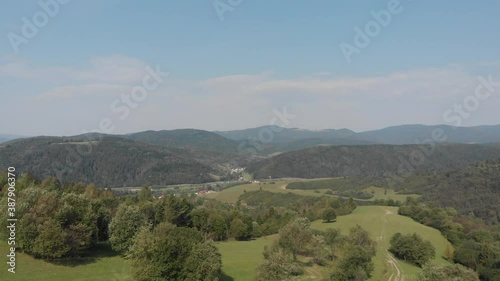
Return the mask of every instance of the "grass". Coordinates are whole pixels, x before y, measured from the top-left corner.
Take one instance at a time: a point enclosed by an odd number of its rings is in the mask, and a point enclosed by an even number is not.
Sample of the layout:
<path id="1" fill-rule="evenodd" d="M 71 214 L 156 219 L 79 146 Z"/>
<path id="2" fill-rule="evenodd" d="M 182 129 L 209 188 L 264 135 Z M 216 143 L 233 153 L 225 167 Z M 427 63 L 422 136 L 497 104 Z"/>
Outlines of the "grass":
<path id="1" fill-rule="evenodd" d="M 296 189 L 286 189 L 287 184 L 298 181 L 296 180 L 277 180 L 279 181 L 271 182 L 253 183 L 235 186 L 225 189 L 220 192 L 211 193 L 203 195 L 208 198 L 216 199 L 228 203 L 236 203 L 240 195 L 241 195 L 246 191 L 256 191 L 262 188 L 262 190 L 279 193 L 294 193 L 299 195 L 319 197 L 324 195 L 331 196 L 324 193 L 329 189 L 306 190 Z M 408 196 L 416 198 L 420 195 L 408 194 L 397 194 L 393 189 L 387 189 L 387 194 L 384 188 L 371 186 L 363 190 L 367 192 L 374 192 L 374 197 L 367 200 L 355 199 L 361 201 L 373 201 L 377 199 L 390 199 L 397 200 L 404 202 Z M 320 180 L 325 180 L 323 179 L 310 179 L 305 181 Z"/>
<path id="2" fill-rule="evenodd" d="M 230 203 L 236 203 L 240 195 L 241 195 L 246 191 L 256 191 L 261 188 L 266 191 L 282 193 L 287 193 L 291 192 L 297 194 L 307 196 L 313 196 L 318 197 L 324 195 L 321 193 L 317 193 L 312 190 L 291 190 L 285 189 L 286 185 L 291 181 L 285 181 L 281 180 L 281 181 L 262 183 L 253 183 L 241 185 L 236 186 L 225 189 L 220 192 L 210 193 L 202 196 L 219 200 L 223 202 Z"/>
<path id="3" fill-rule="evenodd" d="M 76 260 L 59 261 L 56 263 L 47 262 L 39 259 L 35 259 L 23 253 L 16 253 L 16 273 L 14 274 L 7 271 L 8 265 L 3 262 L 0 271 L 0 280 L 25 281 L 41 280 L 60 281 L 129 281 L 133 280 L 129 274 L 129 263 L 110 249 L 109 244 L 101 244 L 96 248 L 93 258 L 84 258 Z M 5 241 L 0 241 L 0 254 L 6 262 L 6 257 L 9 247 Z"/>
<path id="4" fill-rule="evenodd" d="M 436 256 L 433 262 L 440 264 L 449 264 L 442 256 L 445 249 L 450 244 L 441 234 L 438 230 L 420 224 L 407 217 L 397 215 L 397 207 L 375 206 L 360 206 L 350 215 L 338 217 L 336 222 L 332 223 L 324 223 L 321 221 L 316 221 L 312 223 L 312 227 L 317 229 L 338 228 L 346 235 L 349 229 L 359 224 L 371 234 L 371 237 L 377 241 L 377 254 L 374 258 L 375 270 L 370 280 L 388 280 L 390 275 L 396 272 L 387 264 L 387 250 L 389 247 L 389 241 L 393 234 L 400 232 L 404 234 L 417 232 L 424 239 L 430 241 L 436 249 Z M 407 280 L 416 275 L 421 269 L 408 263 L 398 260 L 397 264 Z"/>
<path id="5" fill-rule="evenodd" d="M 407 217 L 397 215 L 397 207 L 373 206 L 360 206 L 352 214 L 338 217 L 335 223 L 325 223 L 318 221 L 312 222 L 312 227 L 318 229 L 339 228 L 345 235 L 349 228 L 359 224 L 370 233 L 373 239 L 377 240 L 377 254 L 374 259 L 375 269 L 371 280 L 387 280 L 394 271 L 388 264 L 386 255 L 390 239 L 394 233 L 399 232 L 404 234 L 416 232 L 436 247 L 436 257 L 433 261 L 438 264 L 449 264 L 441 257 L 449 242 L 442 236 L 438 230 L 420 224 Z M 100 244 L 92 258 L 65 261 L 56 263 L 52 263 L 33 258 L 23 253 L 17 253 L 16 274 L 8 273 L 7 264 L 3 263 L 4 268 L 0 272 L 0 280 L 28 281 L 35 280 L 66 281 L 123 281 L 132 280 L 128 272 L 130 267 L 129 263 L 110 249 L 108 244 Z M 263 262 L 262 252 L 265 246 L 271 244 L 277 236 L 272 235 L 249 241 L 236 241 L 220 242 L 216 244 L 222 256 L 223 268 L 224 275 L 222 281 L 239 281 L 254 280 L 257 266 Z M 319 275 L 328 273 L 329 268 L 314 266 L 305 268 L 307 274 L 298 280 L 320 280 Z M 418 273 L 420 269 L 406 262 L 398 261 L 398 266 L 407 281 Z M 0 254 L 5 256 L 9 247 L 5 241 L 0 241 Z M 279 188 L 280 182 L 273 184 L 263 185 L 269 188 Z M 225 199 L 230 200 L 231 196 Z"/>
<path id="6" fill-rule="evenodd" d="M 397 215 L 397 207 L 375 206 L 360 206 L 350 215 L 338 217 L 335 223 L 325 223 L 318 221 L 312 222 L 312 227 L 317 229 L 338 228 L 346 235 L 349 229 L 359 224 L 371 234 L 372 238 L 377 241 L 377 254 L 373 259 L 375 267 L 371 281 L 388 280 L 391 275 L 397 271 L 390 267 L 386 256 L 390 238 L 398 231 L 404 234 L 416 232 L 425 239 L 430 241 L 436 248 L 436 256 L 433 262 L 440 264 L 450 264 L 441 256 L 449 242 L 442 236 L 438 230 L 420 224 L 407 217 Z M 263 261 L 262 251 L 266 245 L 270 245 L 277 235 L 273 235 L 249 241 L 233 241 L 216 243 L 222 256 L 224 276 L 223 281 L 254 280 L 257 266 Z M 314 267 L 305 267 L 306 274 L 298 280 L 321 280 L 320 274 L 326 276 L 329 271 L 328 267 L 312 266 Z M 403 261 L 397 260 L 398 267 L 407 280 L 411 280 L 421 269 Z"/>
<path id="7" fill-rule="evenodd" d="M 272 235 L 249 241 L 236 241 L 220 242 L 216 244 L 222 256 L 222 260 L 224 276 L 222 281 L 230 281 L 234 280 L 239 281 L 255 280 L 257 266 L 262 263 L 263 259 L 262 253 L 265 246 L 271 244 L 276 239 L 276 235 Z"/>

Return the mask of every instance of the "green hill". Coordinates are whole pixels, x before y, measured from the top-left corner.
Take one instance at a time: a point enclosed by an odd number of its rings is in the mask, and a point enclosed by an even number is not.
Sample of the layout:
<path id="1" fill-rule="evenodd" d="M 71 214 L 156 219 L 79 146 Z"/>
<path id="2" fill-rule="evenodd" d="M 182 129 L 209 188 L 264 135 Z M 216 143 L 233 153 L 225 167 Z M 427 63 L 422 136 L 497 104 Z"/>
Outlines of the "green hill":
<path id="1" fill-rule="evenodd" d="M 477 163 L 468 167 L 447 172 L 436 173 L 430 172 L 426 174 L 408 176 L 401 184 L 397 185 L 397 189 L 406 193 L 411 193 L 413 192 L 422 194 L 421 200 L 431 205 L 442 207 L 452 207 L 457 210 L 463 215 L 475 214 L 473 215 L 483 219 L 490 224 L 500 223 L 500 159 L 496 159 Z"/>
<path id="2" fill-rule="evenodd" d="M 120 137 L 105 136 L 95 137 L 88 140 L 83 138 L 39 137 L 16 140 L 0 145 L 0 167 L 15 166 L 19 172 L 29 173 L 37 177 L 56 176 L 62 180 L 74 182 L 94 183 L 99 186 L 119 187 L 124 186 L 161 185 L 184 183 L 196 183 L 213 181 L 211 174 L 219 172 L 211 167 L 192 159 L 190 154 L 178 151 L 174 152 L 167 149 L 125 139 Z"/>
<path id="3" fill-rule="evenodd" d="M 442 256 L 446 248 L 450 243 L 443 237 L 439 231 L 416 222 L 410 218 L 397 215 L 397 207 L 375 206 L 359 206 L 352 214 L 338 217 L 336 223 L 324 223 L 321 221 L 314 221 L 311 227 L 323 230 L 327 228 L 338 228 L 344 233 L 348 233 L 348 229 L 357 225 L 361 226 L 371 234 L 371 238 L 377 240 L 377 253 L 374 259 L 375 270 L 370 280 L 390 280 L 390 276 L 395 280 L 411 280 L 421 269 L 408 263 L 395 259 L 388 251 L 390 238 L 398 231 L 404 234 L 411 233 L 417 233 L 424 239 L 430 241 L 436 249 L 436 256 L 433 261 L 438 264 L 449 264 Z M 399 278 L 394 279 L 398 274 Z"/>
<path id="4" fill-rule="evenodd" d="M 433 261 L 438 264 L 450 264 L 441 257 L 449 242 L 442 236 L 438 230 L 420 224 L 407 217 L 397 215 L 397 207 L 369 206 L 359 206 L 352 214 L 338 217 L 335 223 L 325 223 L 318 221 L 312 222 L 312 228 L 323 230 L 330 228 L 340 229 L 344 234 L 348 233 L 348 229 L 357 225 L 361 226 L 371 234 L 371 238 L 377 240 L 377 253 L 374 259 L 375 270 L 370 280 L 376 281 L 381 280 L 411 280 L 421 269 L 408 263 L 397 260 L 387 251 L 389 247 L 389 241 L 393 234 L 397 232 L 406 233 L 417 233 L 425 239 L 430 241 L 436 248 L 436 257 Z M 226 280 L 243 281 L 254 280 L 256 267 L 263 261 L 262 252 L 265 245 L 269 246 L 276 237 L 270 236 L 250 241 L 234 241 L 217 243 L 217 246 L 222 255 L 223 265 L 223 270 L 226 275 Z M 315 267 L 311 272 L 306 272 L 305 276 L 301 276 L 299 280 L 314 280 L 322 274 L 326 277 L 328 273 L 328 268 Z M 394 278 L 399 274 L 399 279 Z"/>
<path id="5" fill-rule="evenodd" d="M 254 174 L 254 178 L 283 178 L 287 177 L 304 178 L 318 178 L 352 176 L 361 176 L 380 177 L 391 173 L 396 174 L 402 174 L 402 171 L 412 172 L 412 169 L 419 171 L 443 171 L 462 168 L 477 162 L 500 157 L 500 144 L 480 145 L 456 144 L 442 144 L 436 146 L 435 151 L 426 157 L 418 145 L 373 145 L 351 146 L 322 146 L 284 153 L 252 164 L 247 167 L 247 171 Z M 420 163 L 410 157 L 414 155 L 422 155 L 424 160 Z"/>
<path id="6" fill-rule="evenodd" d="M 237 152 L 238 142 L 226 138 L 214 133 L 206 131 L 193 129 L 180 129 L 176 130 L 146 131 L 122 136 L 132 140 L 159 146 L 191 149 L 202 150 L 206 150 L 220 152 L 233 153 Z"/>

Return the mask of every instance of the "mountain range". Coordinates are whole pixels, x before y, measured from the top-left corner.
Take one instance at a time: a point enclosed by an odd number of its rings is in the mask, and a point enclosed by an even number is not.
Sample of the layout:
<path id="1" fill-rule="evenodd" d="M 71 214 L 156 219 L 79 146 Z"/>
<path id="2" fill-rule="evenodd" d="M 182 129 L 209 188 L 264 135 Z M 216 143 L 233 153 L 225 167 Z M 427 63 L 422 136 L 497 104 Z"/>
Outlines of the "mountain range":
<path id="1" fill-rule="evenodd" d="M 224 131 L 216 131 L 215 133 L 230 139 L 239 141 L 247 139 L 260 139 L 270 143 L 287 143 L 296 141 L 313 140 L 321 139 L 327 141 L 332 144 L 393 144 L 397 145 L 404 144 L 413 144 L 417 141 L 421 142 L 432 137 L 432 132 L 436 130 L 442 130 L 442 132 L 447 138 L 446 142 L 455 143 L 489 143 L 500 142 L 500 125 L 464 127 L 457 127 L 446 125 L 416 125 L 406 125 L 394 126 L 381 129 L 361 132 L 357 132 L 347 129 L 340 129 L 310 130 L 294 128 L 285 128 L 274 126 L 266 126 L 242 130 Z M 269 132 L 273 132 L 272 137 L 268 137 Z"/>
<path id="2" fill-rule="evenodd" d="M 29 173 L 37 177 L 55 176 L 65 181 L 93 183 L 102 186 L 117 187 L 121 186 L 162 185 L 185 183 L 198 183 L 226 179 L 231 167 L 245 167 L 258 178 L 277 177 L 319 177 L 365 175 L 380 175 L 381 171 L 397 171 L 400 160 L 419 148 L 415 143 L 428 143 L 434 132 L 439 131 L 440 139 L 446 138 L 446 144 L 441 144 L 433 155 L 429 156 L 427 168 L 444 170 L 463 167 L 474 162 L 500 157 L 500 146 L 492 143 L 500 143 L 500 126 L 454 127 L 443 125 L 432 126 L 418 125 L 404 125 L 359 133 L 347 129 L 309 130 L 268 126 L 242 130 L 212 132 L 192 129 L 149 131 L 123 135 L 107 135 L 94 133 L 67 137 L 36 137 L 13 139 L 17 136 L 0 135 L 0 167 L 16 166 L 20 171 Z"/>

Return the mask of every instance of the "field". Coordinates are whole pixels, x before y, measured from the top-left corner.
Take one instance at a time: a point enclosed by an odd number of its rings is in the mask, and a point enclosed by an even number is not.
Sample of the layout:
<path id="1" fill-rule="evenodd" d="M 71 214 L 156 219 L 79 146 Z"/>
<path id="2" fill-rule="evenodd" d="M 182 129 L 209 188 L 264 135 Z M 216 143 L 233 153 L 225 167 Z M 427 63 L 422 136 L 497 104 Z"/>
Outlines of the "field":
<path id="1" fill-rule="evenodd" d="M 219 200 L 223 202 L 232 203 L 236 203 L 240 195 L 241 195 L 246 191 L 256 191 L 262 188 L 262 190 L 273 192 L 287 193 L 290 192 L 301 195 L 310 196 L 314 196 L 318 197 L 324 195 L 320 192 L 309 191 L 303 190 L 287 190 L 286 185 L 290 182 L 281 180 L 281 181 L 272 182 L 254 183 L 247 184 L 231 187 L 220 192 L 211 193 L 204 195 L 208 198 L 211 198 Z"/>
<path id="2" fill-rule="evenodd" d="M 449 263 L 441 257 L 448 243 L 444 237 L 438 231 L 415 222 L 409 218 L 397 215 L 397 207 L 371 206 L 360 206 L 352 214 L 338 217 L 336 222 L 327 224 L 320 221 L 313 222 L 312 227 L 317 229 L 336 228 L 340 229 L 343 233 L 347 233 L 348 229 L 358 224 L 367 230 L 378 243 L 377 255 L 374 259 L 375 271 L 371 280 L 390 280 L 394 281 L 403 280 L 408 280 L 420 270 L 416 266 L 394 259 L 387 251 L 390 237 L 396 232 L 407 233 L 416 232 L 435 246 L 437 255 L 434 261 L 439 264 Z M 102 244 L 95 258 L 56 264 L 35 259 L 24 254 L 18 253 L 15 279 L 12 274 L 7 272 L 7 264 L 0 272 L 0 280 L 32 281 L 34 275 L 39 280 L 64 281 L 70 280 L 87 281 L 132 280 L 128 274 L 129 266 L 128 262 L 110 250 L 108 245 Z M 253 240 L 240 242 L 236 241 L 222 242 L 216 244 L 222 255 L 224 277 L 223 281 L 253 280 L 255 276 L 255 269 L 263 260 L 262 252 L 265 246 L 271 244 L 277 235 L 274 235 Z M 309 276 L 327 272 L 328 268 L 310 267 L 305 269 Z M 7 243 L 2 241 L 0 249 L 2 255 L 7 254 Z M 304 276 L 301 280 L 313 280 Z"/>
<path id="3" fill-rule="evenodd" d="M 225 189 L 220 192 L 210 193 L 202 196 L 219 200 L 228 203 L 236 203 L 240 195 L 241 195 L 246 191 L 256 191 L 260 189 L 267 191 L 273 192 L 286 193 L 291 192 L 299 195 L 308 196 L 313 196 L 318 197 L 323 195 L 330 196 L 324 193 L 329 189 L 306 190 L 296 189 L 286 189 L 287 184 L 298 180 L 276 180 L 278 181 L 245 184 L 232 187 Z M 373 190 L 374 197 L 367 200 L 355 199 L 361 201 L 372 201 L 378 199 L 390 199 L 397 200 L 404 202 L 408 196 L 413 197 L 417 197 L 420 195 L 397 194 L 393 189 L 387 189 L 387 191 L 383 188 L 371 186 L 363 190 L 371 193 Z M 313 179 L 316 180 L 324 180 L 322 179 Z M 314 180 L 306 180 L 310 182 Z"/>
<path id="4" fill-rule="evenodd" d="M 16 258 L 16 273 L 14 274 L 7 271 L 8 265 L 2 261 L 2 267 L 0 270 L 0 280 L 25 281 L 41 280 L 54 281 L 130 281 L 132 280 L 128 273 L 129 271 L 129 263 L 122 258 L 111 251 L 108 245 L 102 244 L 98 249 L 94 257 L 87 259 L 81 259 L 77 261 L 60 262 L 56 264 L 36 259 L 22 253 L 17 253 Z M 6 261 L 7 251 L 9 247 L 5 241 L 0 241 L 0 252 L 3 261 Z"/>
<path id="5" fill-rule="evenodd" d="M 442 254 L 449 243 L 440 233 L 438 230 L 420 224 L 407 217 L 397 215 L 397 207 L 375 206 L 360 206 L 350 215 L 338 217 L 336 222 L 327 224 L 320 221 L 316 221 L 312 223 L 312 227 L 317 229 L 338 228 L 346 235 L 348 229 L 358 224 L 368 231 L 377 242 L 377 254 L 374 259 L 375 269 L 373 276 L 370 280 L 391 280 L 395 281 L 402 280 L 408 280 L 419 272 L 419 268 L 410 264 L 398 260 L 393 257 L 387 251 L 390 239 L 394 233 L 399 232 L 404 234 L 416 232 L 426 240 L 429 240 L 436 247 L 436 257 L 433 261 L 438 264 L 449 264 L 446 260 L 442 258 Z"/>
<path id="6" fill-rule="evenodd" d="M 255 279 L 256 271 L 257 266 L 263 261 L 263 257 L 262 253 L 264 246 L 269 245 L 276 239 L 276 235 L 273 235 L 264 237 L 249 241 L 236 241 L 220 242 L 216 244 L 222 256 L 223 269 L 224 275 L 222 281 L 230 281 L 234 280 L 239 281 L 250 281 Z"/>
<path id="7" fill-rule="evenodd" d="M 438 230 L 420 224 L 407 217 L 397 215 L 397 207 L 373 206 L 360 206 L 352 214 L 339 217 L 336 222 L 327 224 L 320 221 L 313 222 L 312 227 L 318 229 L 337 228 L 346 234 L 350 228 L 358 224 L 368 231 L 377 242 L 377 254 L 374 258 L 375 269 L 371 281 L 387 280 L 398 281 L 409 280 L 421 270 L 417 267 L 396 259 L 388 253 L 389 241 L 393 234 L 397 232 L 406 233 L 416 232 L 425 239 L 430 241 L 436 248 L 436 257 L 433 261 L 438 264 L 449 264 L 441 256 L 449 242 L 442 236 Z M 272 243 L 276 236 L 274 235 L 246 242 L 231 241 L 218 243 L 218 247 L 222 255 L 225 281 L 254 280 L 256 267 L 263 261 L 262 253 L 264 246 Z M 311 275 L 311 270 L 317 273 L 328 273 L 328 268 L 314 267 L 305 269 Z M 311 280 L 315 279 L 304 276 L 301 280 Z"/>

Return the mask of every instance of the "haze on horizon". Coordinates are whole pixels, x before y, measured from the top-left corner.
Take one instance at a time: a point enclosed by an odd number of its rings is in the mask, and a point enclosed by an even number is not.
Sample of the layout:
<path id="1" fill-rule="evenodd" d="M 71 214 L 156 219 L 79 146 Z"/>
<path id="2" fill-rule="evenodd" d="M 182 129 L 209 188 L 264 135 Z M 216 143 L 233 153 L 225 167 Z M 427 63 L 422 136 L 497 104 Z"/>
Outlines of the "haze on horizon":
<path id="1" fill-rule="evenodd" d="M 103 122 L 115 134 L 164 129 L 193 128 L 213 131 L 242 129 L 267 125 L 284 109 L 295 117 L 287 124 L 276 122 L 280 126 L 308 129 L 336 129 L 347 128 L 357 132 L 404 124 L 439 124 L 469 126 L 498 124 L 500 119 L 500 37 L 493 35 L 500 22 L 496 13 L 500 8 L 499 1 L 442 1 L 433 4 L 432 9 L 420 1 L 372 1 L 368 3 L 336 2 L 310 3 L 302 1 L 245 1 L 220 15 L 211 1 L 152 1 L 145 3 L 126 1 L 72 1 L 63 5 L 29 38 L 17 45 L 12 44 L 12 34 L 23 36 L 25 20 L 32 21 L 35 14 L 44 10 L 37 1 L 8 2 L 0 12 L 0 94 L 3 116 L 0 120 L 0 133 L 31 136 L 38 135 L 75 135 L 98 129 Z M 356 44 L 357 28 L 363 30 L 374 22 L 379 22 L 379 29 L 363 47 Z M 376 20 L 391 6 L 397 11 L 381 22 Z M 344 53 L 346 44 L 356 47 L 358 51 L 348 56 Z M 139 98 L 130 98 L 134 90 Z"/>

